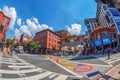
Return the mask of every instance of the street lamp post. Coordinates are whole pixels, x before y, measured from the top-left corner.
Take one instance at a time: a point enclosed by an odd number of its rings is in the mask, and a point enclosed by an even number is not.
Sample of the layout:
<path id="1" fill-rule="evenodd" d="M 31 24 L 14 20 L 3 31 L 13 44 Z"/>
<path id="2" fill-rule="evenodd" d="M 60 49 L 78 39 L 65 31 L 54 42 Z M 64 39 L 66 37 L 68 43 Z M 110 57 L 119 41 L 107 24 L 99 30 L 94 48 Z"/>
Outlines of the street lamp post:
<path id="1" fill-rule="evenodd" d="M 40 55 L 42 53 L 40 47 L 41 49 L 41 45 L 39 43 Z"/>

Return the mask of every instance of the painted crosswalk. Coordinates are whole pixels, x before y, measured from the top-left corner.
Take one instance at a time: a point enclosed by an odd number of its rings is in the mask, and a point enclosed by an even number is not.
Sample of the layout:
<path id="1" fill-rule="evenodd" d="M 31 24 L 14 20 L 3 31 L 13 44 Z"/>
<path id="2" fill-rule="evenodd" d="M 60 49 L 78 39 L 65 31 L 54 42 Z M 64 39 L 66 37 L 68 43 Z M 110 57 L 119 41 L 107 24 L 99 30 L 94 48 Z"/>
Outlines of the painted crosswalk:
<path id="1" fill-rule="evenodd" d="M 70 76 L 61 74 L 52 72 L 50 71 L 45 70 L 41 68 L 35 66 L 21 59 L 15 55 L 11 56 L 13 57 L 9 56 L 6 57 L 1 54 L 0 55 L 0 80 L 65 80 L 69 77 L 72 77 Z"/>
<path id="2" fill-rule="evenodd" d="M 108 55 L 107 54 L 101 55 L 97 55 L 94 57 L 97 57 L 101 60 L 109 64 L 111 64 L 115 62 L 120 61 L 120 53 L 115 53 L 117 54 L 112 54 L 110 55 L 110 59 L 108 59 Z"/>

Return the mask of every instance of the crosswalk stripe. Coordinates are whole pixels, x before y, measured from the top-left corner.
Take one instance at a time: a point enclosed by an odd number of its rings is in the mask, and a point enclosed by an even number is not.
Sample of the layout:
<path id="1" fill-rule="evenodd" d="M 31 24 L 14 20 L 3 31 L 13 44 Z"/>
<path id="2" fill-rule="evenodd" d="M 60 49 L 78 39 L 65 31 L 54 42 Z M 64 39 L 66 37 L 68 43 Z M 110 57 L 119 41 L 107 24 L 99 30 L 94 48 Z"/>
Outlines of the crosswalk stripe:
<path id="1" fill-rule="evenodd" d="M 24 73 L 28 73 L 38 71 L 43 70 L 39 68 L 36 69 L 24 70 L 15 71 L 13 70 L 1 70 L 0 68 L 1 73 L 8 74 L 13 74 Z"/>
<path id="2" fill-rule="evenodd" d="M 116 53 L 118 54 L 114 54 L 110 55 L 110 59 L 108 59 L 108 55 L 106 54 L 107 55 L 102 55 L 94 56 L 105 62 L 109 64 L 111 64 L 115 62 L 120 61 L 120 53 Z"/>
<path id="3" fill-rule="evenodd" d="M 40 74 L 28 77 L 26 77 L 26 80 L 39 80 L 48 76 L 51 74 L 52 74 L 52 72 L 48 72 L 47 70 L 47 72 Z"/>
<path id="4" fill-rule="evenodd" d="M 11 64 L 30 64 L 26 62 L 27 63 L 16 63 L 10 62 L 0 61 L 0 63 Z"/>
<path id="5" fill-rule="evenodd" d="M 108 63 L 113 63 L 119 61 L 120 61 L 120 59 L 117 60 L 115 60 Z"/>
<path id="6" fill-rule="evenodd" d="M 14 60 L 5 60 L 4 59 L 0 60 L 0 61 L 11 62 L 18 62 Z"/>
<path id="7" fill-rule="evenodd" d="M 14 66 L 12 65 L 11 67 L 11 65 L 7 67 L 12 68 L 35 68 L 35 66 L 31 66 L 33 65 L 29 66 Z"/>
<path id="8" fill-rule="evenodd" d="M 56 76 L 57 76 L 59 75 L 55 73 L 55 74 L 50 75 L 49 78 L 51 79 L 55 77 Z"/>
<path id="9" fill-rule="evenodd" d="M 56 78 L 53 80 L 66 80 L 67 76 L 63 75 L 61 75 Z"/>

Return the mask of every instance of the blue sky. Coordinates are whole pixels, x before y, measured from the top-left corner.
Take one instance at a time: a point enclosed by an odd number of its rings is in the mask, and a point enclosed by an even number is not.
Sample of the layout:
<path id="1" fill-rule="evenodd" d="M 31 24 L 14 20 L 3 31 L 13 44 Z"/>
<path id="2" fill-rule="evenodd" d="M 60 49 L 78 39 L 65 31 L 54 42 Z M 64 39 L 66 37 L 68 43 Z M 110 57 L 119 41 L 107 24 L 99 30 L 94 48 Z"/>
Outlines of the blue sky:
<path id="1" fill-rule="evenodd" d="M 96 15 L 96 4 L 94 0 L 1 0 L 0 3 L 0 9 L 7 13 L 11 17 L 13 17 L 12 21 L 14 21 L 12 29 L 10 24 L 10 27 L 7 33 L 7 38 L 13 38 L 15 33 L 16 37 L 18 33 L 18 37 L 21 33 L 25 32 L 31 35 L 35 35 L 33 34 L 37 31 L 36 30 L 44 28 L 44 27 L 52 29 L 54 31 L 60 30 L 63 29 L 71 31 L 69 32 L 73 31 L 73 33 L 77 33 L 77 34 L 82 33 L 86 30 L 86 28 L 84 24 L 84 19 L 89 18 L 95 17 Z M 12 15 L 16 12 L 16 16 Z M 75 29 L 74 27 L 79 27 Z M 25 27 L 25 30 L 22 29 Z M 35 26 L 36 28 L 32 27 Z M 11 10 L 11 13 L 8 13 L 10 12 Z M 9 10 L 4 10 L 7 9 Z M 42 28 L 37 28 L 40 27 Z M 79 28 L 80 27 L 82 28 Z M 76 29 L 76 32 L 75 31 Z"/>

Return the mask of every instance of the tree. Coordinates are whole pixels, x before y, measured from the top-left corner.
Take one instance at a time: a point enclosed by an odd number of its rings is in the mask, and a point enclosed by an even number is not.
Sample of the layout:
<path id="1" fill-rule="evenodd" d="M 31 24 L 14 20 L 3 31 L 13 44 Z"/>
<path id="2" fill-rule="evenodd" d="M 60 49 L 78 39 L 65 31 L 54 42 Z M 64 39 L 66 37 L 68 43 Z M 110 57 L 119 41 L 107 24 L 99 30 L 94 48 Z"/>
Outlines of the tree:
<path id="1" fill-rule="evenodd" d="M 25 49 L 27 46 L 27 42 L 22 42 L 21 44 Z"/>
<path id="2" fill-rule="evenodd" d="M 31 43 L 30 41 L 30 47 L 34 50 L 32 51 L 38 52 L 39 50 L 39 43 L 34 41 L 32 41 Z"/>
<path id="3" fill-rule="evenodd" d="M 6 39 L 6 46 L 9 47 L 10 47 L 10 46 L 12 42 L 12 40 L 10 39 Z"/>

